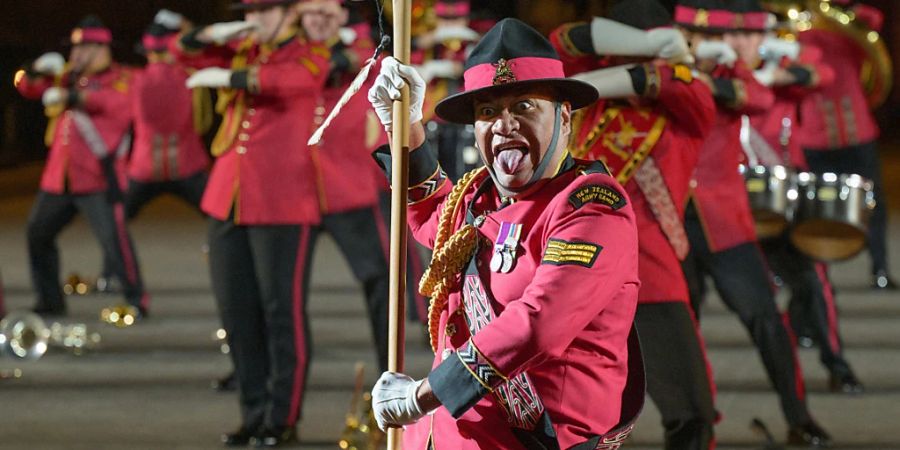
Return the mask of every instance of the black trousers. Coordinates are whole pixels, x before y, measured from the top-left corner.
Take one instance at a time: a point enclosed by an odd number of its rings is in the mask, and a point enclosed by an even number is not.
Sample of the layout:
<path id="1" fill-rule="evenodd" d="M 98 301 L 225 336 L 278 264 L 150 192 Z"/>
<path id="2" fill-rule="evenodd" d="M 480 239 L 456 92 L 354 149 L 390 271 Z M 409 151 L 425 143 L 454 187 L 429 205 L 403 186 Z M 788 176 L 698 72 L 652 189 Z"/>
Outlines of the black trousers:
<path id="1" fill-rule="evenodd" d="M 888 268 L 887 259 L 887 205 L 883 189 L 881 165 L 876 142 L 870 142 L 833 150 L 820 150 L 804 149 L 807 162 L 812 172 L 817 173 L 832 172 L 840 174 L 858 174 L 872 181 L 874 185 L 874 195 L 877 203 L 869 222 L 867 246 L 870 254 L 873 274 L 882 271 L 886 272 Z"/>
<path id="2" fill-rule="evenodd" d="M 835 376 L 841 376 L 853 373 L 842 352 L 842 344 L 837 324 L 837 312 L 833 294 L 824 264 L 818 264 L 808 258 L 791 245 L 786 235 L 778 238 L 763 240 L 760 244 L 766 255 L 770 269 L 786 283 L 791 293 L 791 299 L 788 310 L 791 324 L 794 330 L 799 330 L 805 327 L 810 331 L 811 337 L 819 343 L 821 363 Z"/>
<path id="3" fill-rule="evenodd" d="M 717 414 L 714 408 L 713 389 L 703 346 L 688 305 L 684 302 L 638 304 L 635 322 L 640 337 L 645 366 L 648 394 L 660 411 L 665 432 L 665 449 L 693 450 L 710 448 L 714 436 L 713 427 Z"/>
<path id="4" fill-rule="evenodd" d="M 739 316 L 740 321 L 744 325 L 759 353 L 771 383 L 779 395 L 782 410 L 788 423 L 794 426 L 811 420 L 802 391 L 803 378 L 796 357 L 796 348 L 789 335 L 777 307 L 765 262 L 761 250 L 753 243 L 747 243 L 715 253 L 710 250 L 696 210 L 689 204 L 685 220 L 685 226 L 690 245 L 690 251 L 683 265 L 691 296 L 691 303 L 697 313 L 705 292 L 705 277 L 710 275 L 721 298 L 728 308 Z"/>
<path id="5" fill-rule="evenodd" d="M 126 299 L 133 306 L 147 308 L 148 298 L 145 294 L 134 247 L 125 223 L 124 207 L 121 202 L 110 202 L 107 193 L 81 195 L 65 194 L 55 194 L 39 191 L 27 222 L 27 235 L 32 281 L 37 294 L 37 308 L 64 312 L 66 307 L 59 281 L 60 275 L 59 252 L 56 241 L 57 236 L 74 218 L 78 212 L 84 215 L 100 245 L 105 259 L 110 260 L 112 273 L 122 284 Z"/>
<path id="6" fill-rule="evenodd" d="M 208 176 L 206 172 L 201 172 L 190 177 L 184 179 L 161 182 L 145 183 L 129 178 L 129 187 L 124 197 L 125 213 L 128 220 L 135 218 L 146 204 L 161 195 L 168 193 L 178 196 L 194 207 L 199 213 L 201 200 L 207 182 Z M 112 261 L 105 258 L 103 265 L 102 276 L 108 278 L 112 276 Z"/>
<path id="7" fill-rule="evenodd" d="M 129 179 L 129 186 L 125 198 L 125 205 L 127 217 L 132 220 L 146 204 L 162 194 L 169 193 L 181 198 L 199 211 L 201 199 L 209 176 L 206 172 L 200 172 L 187 178 L 169 181 L 144 183 L 133 179 Z"/>
<path id="8" fill-rule="evenodd" d="M 376 207 L 323 216 L 322 225 L 240 226 L 228 221 L 211 220 L 209 233 L 210 265 L 213 288 L 228 338 L 239 387 L 243 424 L 249 427 L 264 426 L 275 429 L 294 426 L 300 418 L 312 347 L 307 304 L 311 263 L 317 238 L 322 231 L 332 234 L 357 279 L 363 285 L 380 368 L 387 370 L 388 272 Z"/>

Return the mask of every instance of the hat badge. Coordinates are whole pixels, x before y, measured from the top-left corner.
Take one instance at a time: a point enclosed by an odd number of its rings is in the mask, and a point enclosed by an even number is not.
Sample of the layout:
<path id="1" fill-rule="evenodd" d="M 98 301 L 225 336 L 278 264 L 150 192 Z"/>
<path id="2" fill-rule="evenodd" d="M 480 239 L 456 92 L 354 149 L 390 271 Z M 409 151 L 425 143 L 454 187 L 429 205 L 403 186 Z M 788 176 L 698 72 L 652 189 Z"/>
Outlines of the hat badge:
<path id="1" fill-rule="evenodd" d="M 507 84 L 508 83 L 517 82 L 516 77 L 512 70 L 509 62 L 505 59 L 501 58 L 494 65 L 496 70 L 492 80 L 493 85 Z"/>
<path id="2" fill-rule="evenodd" d="M 696 27 L 697 26 L 705 27 L 709 25 L 709 12 L 704 9 L 699 9 L 696 13 L 693 23 Z"/>

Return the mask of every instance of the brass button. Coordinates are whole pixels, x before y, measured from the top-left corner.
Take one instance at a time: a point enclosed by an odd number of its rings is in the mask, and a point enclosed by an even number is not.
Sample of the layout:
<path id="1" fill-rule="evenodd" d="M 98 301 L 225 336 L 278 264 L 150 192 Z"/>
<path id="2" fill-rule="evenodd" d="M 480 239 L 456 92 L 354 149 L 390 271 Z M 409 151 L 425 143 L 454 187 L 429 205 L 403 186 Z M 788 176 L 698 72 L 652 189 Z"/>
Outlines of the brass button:
<path id="1" fill-rule="evenodd" d="M 689 185 L 691 188 L 695 188 L 697 187 L 697 183 L 696 179 L 691 179 L 689 183 Z"/>
<path id="2" fill-rule="evenodd" d="M 317 106 L 315 109 L 315 114 L 320 115 L 324 115 L 326 111 L 324 106 Z"/>
<path id="3" fill-rule="evenodd" d="M 242 128 L 247 129 L 250 127 L 250 122 L 245 120 L 245 121 L 242 122 Z"/>
<path id="4" fill-rule="evenodd" d="M 239 146 L 237 149 L 237 153 L 242 155 L 247 153 L 247 148 L 244 146 Z"/>
<path id="5" fill-rule="evenodd" d="M 320 125 L 322 124 L 324 120 L 323 117 L 319 116 L 315 116 L 317 117 L 314 117 L 313 121 L 315 125 Z"/>
<path id="6" fill-rule="evenodd" d="M 239 133 L 238 139 L 243 142 L 247 141 L 249 138 L 249 134 L 245 133 L 241 133 L 240 135 Z"/>
<path id="7" fill-rule="evenodd" d="M 249 108 L 248 110 L 248 114 L 251 116 L 255 115 L 256 111 L 255 108 Z"/>

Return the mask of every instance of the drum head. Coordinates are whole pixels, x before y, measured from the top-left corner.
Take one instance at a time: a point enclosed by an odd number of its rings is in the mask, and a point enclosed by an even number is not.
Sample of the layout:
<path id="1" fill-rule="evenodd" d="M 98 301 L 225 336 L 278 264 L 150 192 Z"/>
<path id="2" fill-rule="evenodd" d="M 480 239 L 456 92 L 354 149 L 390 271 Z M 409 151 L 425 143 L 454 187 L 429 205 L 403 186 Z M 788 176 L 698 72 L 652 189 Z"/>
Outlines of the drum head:
<path id="1" fill-rule="evenodd" d="M 788 223 L 784 216 L 774 212 L 768 211 L 753 211 L 754 223 L 757 237 L 760 239 L 774 238 L 782 235 L 787 226 Z"/>
<path id="2" fill-rule="evenodd" d="M 852 257 L 862 251 L 866 244 L 866 233 L 853 225 L 827 220 L 808 220 L 794 226 L 790 234 L 791 243 L 803 253 L 814 259 L 827 262 L 844 260 Z"/>

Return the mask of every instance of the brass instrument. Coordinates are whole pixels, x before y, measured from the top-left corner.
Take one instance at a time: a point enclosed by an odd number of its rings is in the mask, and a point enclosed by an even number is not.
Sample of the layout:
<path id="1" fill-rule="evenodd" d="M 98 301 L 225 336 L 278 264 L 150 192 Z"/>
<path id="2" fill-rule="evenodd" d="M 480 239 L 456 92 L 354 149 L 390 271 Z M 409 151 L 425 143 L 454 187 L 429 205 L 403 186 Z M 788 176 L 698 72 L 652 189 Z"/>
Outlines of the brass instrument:
<path id="1" fill-rule="evenodd" d="M 861 69 L 860 78 L 870 107 L 874 108 L 880 106 L 887 98 L 892 86 L 893 78 L 892 60 L 884 42 L 879 33 L 869 27 L 858 19 L 853 11 L 843 9 L 833 4 L 828 0 L 767 0 L 762 2 L 768 10 L 786 19 L 789 30 L 782 30 L 779 34 L 788 39 L 793 39 L 796 33 L 814 29 L 827 30 L 845 35 L 854 41 L 867 54 Z"/>
<path id="2" fill-rule="evenodd" d="M 85 295 L 89 293 L 95 285 L 95 282 L 89 279 L 81 277 L 78 273 L 73 272 L 67 277 L 62 289 L 66 295 Z"/>
<path id="3" fill-rule="evenodd" d="M 132 325 L 137 322 L 141 312 L 135 306 L 123 304 L 108 307 L 103 309 L 100 314 L 100 319 L 104 322 L 113 325 L 118 328 L 124 328 Z"/>
<path id="4" fill-rule="evenodd" d="M 356 363 L 355 385 L 349 411 L 346 417 L 344 430 L 338 443 L 339 448 L 343 450 L 379 450 L 383 448 L 385 443 L 385 435 L 377 426 L 371 405 L 372 398 L 370 392 L 363 392 L 364 386 L 364 363 Z"/>
<path id="5" fill-rule="evenodd" d="M 0 323 L 0 354 L 23 360 L 36 360 L 41 358 L 46 352 L 50 346 L 65 348 L 77 356 L 83 354 L 85 350 L 89 350 L 97 347 L 102 339 L 99 333 L 89 331 L 86 325 L 81 323 L 65 324 L 54 322 L 48 325 L 36 314 L 29 312 L 13 312 L 6 316 Z"/>

